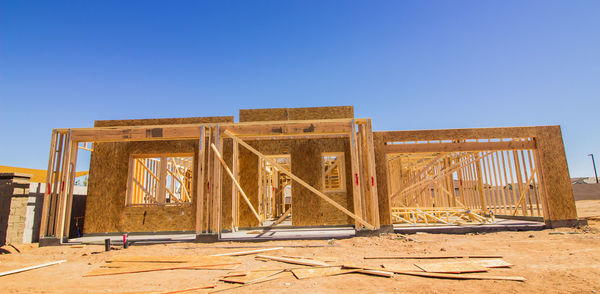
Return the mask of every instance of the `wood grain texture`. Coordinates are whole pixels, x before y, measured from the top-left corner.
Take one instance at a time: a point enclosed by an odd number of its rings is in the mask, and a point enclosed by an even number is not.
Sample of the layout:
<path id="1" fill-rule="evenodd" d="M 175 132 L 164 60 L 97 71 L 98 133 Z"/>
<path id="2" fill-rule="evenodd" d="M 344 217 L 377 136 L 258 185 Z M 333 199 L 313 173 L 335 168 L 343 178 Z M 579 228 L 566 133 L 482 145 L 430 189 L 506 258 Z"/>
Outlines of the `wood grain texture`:
<path id="1" fill-rule="evenodd" d="M 386 147 L 386 142 L 442 140 L 456 140 L 502 138 L 533 138 L 535 145 L 530 147 L 535 148 L 539 161 L 541 179 L 540 181 L 543 185 L 542 193 L 545 197 L 542 201 L 544 209 L 544 219 L 552 224 L 553 221 L 572 221 L 577 219 L 575 205 L 560 126 L 538 126 L 532 127 L 483 128 L 404 131 L 374 132 L 374 144 L 377 170 L 378 190 L 378 197 L 380 209 L 380 218 L 382 225 L 391 224 L 390 201 L 389 197 L 390 191 L 390 181 L 387 168 Z M 436 151 L 435 144 L 429 144 L 429 152 Z M 444 147 L 445 143 L 436 146 Z M 438 151 L 443 152 L 441 147 Z"/>
<path id="2" fill-rule="evenodd" d="M 198 140 L 174 140 L 169 141 L 127 142 L 99 143 L 94 144 L 94 150 L 91 155 L 88 194 L 86 198 L 85 222 L 83 230 L 85 234 L 94 233 L 121 232 L 189 231 L 193 231 L 195 227 L 195 195 L 192 202 L 180 205 L 148 206 L 126 206 L 127 176 L 129 158 L 131 154 L 158 153 L 193 153 L 195 157 L 194 166 L 197 166 L 198 154 Z M 218 122 L 232 122 L 234 117 L 207 117 L 199 118 L 155 119 L 96 121 L 94 127 L 103 127 L 133 125 L 184 124 Z M 193 185 L 192 194 L 197 195 L 196 191 L 197 187 Z M 194 171 L 194 184 L 198 173 Z"/>
<path id="3" fill-rule="evenodd" d="M 264 121 L 273 121 L 296 120 L 307 120 L 328 119 L 353 118 L 354 116 L 353 106 L 335 106 L 333 107 L 317 107 L 295 108 L 281 108 L 259 109 L 240 109 L 239 114 L 239 122 Z"/>

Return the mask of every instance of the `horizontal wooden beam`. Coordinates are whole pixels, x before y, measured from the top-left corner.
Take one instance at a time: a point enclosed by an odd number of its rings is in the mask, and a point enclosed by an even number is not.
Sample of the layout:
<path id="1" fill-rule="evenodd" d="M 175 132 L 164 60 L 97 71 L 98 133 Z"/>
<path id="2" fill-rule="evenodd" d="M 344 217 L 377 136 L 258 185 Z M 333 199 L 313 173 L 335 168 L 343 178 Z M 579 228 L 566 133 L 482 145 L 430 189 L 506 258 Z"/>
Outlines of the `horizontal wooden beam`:
<path id="1" fill-rule="evenodd" d="M 137 127 L 115 127 L 97 128 L 71 129 L 72 137 L 74 141 L 99 142 L 126 141 L 142 141 L 165 140 L 188 139 L 200 138 L 201 129 L 205 126 L 203 125 L 171 125 L 167 126 Z"/>
<path id="2" fill-rule="evenodd" d="M 484 128 L 447 129 L 427 130 L 399 131 L 384 131 L 374 132 L 374 136 L 385 142 L 394 141 L 416 141 L 439 140 L 453 140 L 476 139 L 503 138 L 517 138 L 536 137 L 540 131 L 545 126 L 535 126 L 531 127 L 506 127 Z"/>
<path id="3" fill-rule="evenodd" d="M 307 121 L 283 122 L 271 122 L 267 124 L 256 125 L 240 124 L 220 125 L 220 131 L 222 135 L 226 130 L 235 134 L 241 138 L 252 136 L 252 137 L 265 136 L 271 137 L 290 136 L 305 136 L 329 134 L 335 135 L 338 134 L 348 134 L 351 130 L 351 120 L 335 120 L 333 121 L 321 121 L 317 122 Z"/>
<path id="4" fill-rule="evenodd" d="M 218 125 L 222 134 L 225 130 L 229 130 L 244 138 L 249 137 L 256 140 L 261 139 L 295 139 L 299 138 L 332 137 L 346 136 L 351 129 L 351 119 L 337 119 L 333 120 L 297 121 L 267 122 L 233 123 L 209 124 L 212 125 Z M 77 142 L 107 142 L 130 141 L 174 140 L 191 139 L 196 139 L 200 137 L 201 129 L 210 125 L 208 124 L 180 124 L 175 125 L 132 126 L 112 127 L 83 128 L 63 129 L 54 129 L 59 133 L 71 131 L 72 139 Z"/>
<path id="5" fill-rule="evenodd" d="M 402 144 L 384 145 L 384 152 L 388 154 L 393 153 L 409 153 L 442 152 L 479 151 L 511 150 L 518 150 L 535 149 L 535 143 L 532 141 L 507 141 L 503 142 L 469 142 L 447 143 L 429 143 L 407 144 Z"/>

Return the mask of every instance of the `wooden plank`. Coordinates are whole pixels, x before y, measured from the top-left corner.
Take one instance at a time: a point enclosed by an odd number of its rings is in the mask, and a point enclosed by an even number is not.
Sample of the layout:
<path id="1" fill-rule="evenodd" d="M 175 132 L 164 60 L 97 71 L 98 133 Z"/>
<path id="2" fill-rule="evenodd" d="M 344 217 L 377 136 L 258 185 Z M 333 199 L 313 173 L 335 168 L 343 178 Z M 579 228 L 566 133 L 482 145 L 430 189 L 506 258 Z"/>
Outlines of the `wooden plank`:
<path id="1" fill-rule="evenodd" d="M 256 271 L 249 272 L 242 276 L 233 276 L 221 278 L 220 281 L 232 283 L 247 284 L 256 282 L 270 277 L 278 274 L 284 271 L 283 269 L 281 270 Z"/>
<path id="2" fill-rule="evenodd" d="M 525 198 L 526 194 L 526 192 L 527 191 L 523 190 L 519 192 L 521 193 L 519 200 L 516 205 L 515 209 L 513 213 L 513 216 L 515 216 L 518 211 L 519 206 L 520 206 Z M 534 169 L 531 176 L 527 181 L 525 185 L 525 186 L 528 192 L 529 189 L 529 186 L 534 178 L 535 176 L 536 170 Z"/>
<path id="3" fill-rule="evenodd" d="M 238 258 L 224 256 L 220 257 L 212 256 L 184 255 L 176 255 L 172 256 L 162 255 L 117 255 L 119 256 L 114 256 L 107 259 L 106 262 L 140 262 L 161 263 L 159 262 L 168 263 L 188 263 L 190 262 L 199 263 L 203 265 L 218 264 L 240 263 Z"/>
<path id="4" fill-rule="evenodd" d="M 222 223 L 222 182 L 223 184 L 222 175 L 223 175 L 222 170 L 222 166 L 219 164 L 217 164 L 216 174 L 217 176 L 217 185 L 215 186 L 216 198 L 216 225 L 215 232 L 217 232 L 220 240 L 220 233 L 223 228 Z M 217 148 L 222 155 L 224 147 L 223 140 L 219 132 L 219 126 L 217 123 L 216 127 L 216 131 L 218 142 Z"/>
<path id="5" fill-rule="evenodd" d="M 69 183 L 66 202 L 66 207 L 64 224 L 63 229 L 63 236 L 68 238 L 70 234 L 71 214 L 74 189 L 76 174 L 77 160 L 78 150 L 76 141 L 72 146 L 71 157 L 71 162 L 70 164 L 71 168 L 71 172 L 69 176 Z"/>
<path id="6" fill-rule="evenodd" d="M 531 172 L 531 176 L 534 180 L 535 179 L 534 174 L 534 170 L 532 170 L 532 166 L 527 167 L 524 150 L 520 150 L 524 170 L 526 175 L 528 174 L 528 171 Z M 533 204 L 531 196 L 531 192 L 532 192 L 528 185 L 526 185 L 527 195 L 527 197 L 525 202 L 526 204 L 528 199 L 529 201 L 529 206 L 530 216 L 534 216 L 533 209 Z M 527 175 L 526 178 L 528 178 Z"/>
<path id="7" fill-rule="evenodd" d="M 167 157 L 162 155 L 160 160 L 159 167 L 159 174 L 160 178 L 158 190 L 158 194 L 156 198 L 158 203 L 162 203 L 160 204 L 166 203 L 167 177 Z"/>
<path id="8" fill-rule="evenodd" d="M 133 192 L 134 188 L 133 183 L 134 173 L 135 159 L 131 156 L 130 155 L 128 163 L 127 184 L 127 191 L 125 205 L 130 205 L 134 204 L 133 201 Z"/>
<path id="9" fill-rule="evenodd" d="M 73 139 L 77 141 L 86 142 L 103 142 L 136 141 L 171 140 L 190 139 L 195 139 L 199 138 L 203 124 L 174 124 L 172 125 L 156 125 L 134 126 L 108 127 L 57 129 L 57 131 L 72 131 Z M 334 119 L 330 120 L 298 121 L 261 122 L 241 123 L 226 123 L 218 124 L 222 127 L 221 132 L 228 130 L 240 134 L 240 136 L 257 137 L 261 136 L 266 137 L 281 137 L 298 136 L 307 137 L 328 135 L 345 135 L 349 131 L 350 125 L 350 119 Z"/>
<path id="10" fill-rule="evenodd" d="M 17 273 L 31 270 L 35 269 L 49 266 L 66 262 L 66 260 L 62 260 L 58 261 L 50 262 L 33 266 L 18 269 L 2 272 L 0 272 L 0 276 L 4 276 Z"/>
<path id="11" fill-rule="evenodd" d="M 41 220 L 39 238 L 41 238 L 47 235 L 47 230 L 48 226 L 50 205 L 51 199 L 52 183 L 52 179 L 54 168 L 56 155 L 56 151 L 58 135 L 53 129 L 51 137 L 50 150 L 49 157 L 48 168 L 46 176 L 46 188 L 43 199 L 43 203 Z"/>
<path id="12" fill-rule="evenodd" d="M 212 291 L 208 292 L 209 293 L 216 293 L 224 291 L 228 291 L 234 289 L 244 287 L 248 285 L 252 285 L 254 284 L 266 282 L 282 278 L 292 278 L 293 276 L 290 272 L 284 271 L 269 277 L 258 280 L 256 280 L 250 283 L 240 284 L 230 285 L 232 284 L 224 284 L 224 286 L 220 286 L 216 289 Z"/>
<path id="13" fill-rule="evenodd" d="M 496 128 L 476 128 L 454 129 L 419 130 L 413 131 L 392 131 L 378 132 L 381 137 L 387 142 L 396 141 L 411 141 L 413 142 L 431 140 L 459 140 L 478 139 L 501 138 L 524 138 L 536 136 L 540 127 L 498 127 Z"/>
<path id="14" fill-rule="evenodd" d="M 393 277 L 394 273 L 390 271 L 386 271 L 385 269 L 381 268 L 374 268 L 366 266 L 360 265 L 348 264 L 344 264 L 341 268 L 348 269 L 355 269 L 359 273 L 384 277 L 390 278 Z"/>
<path id="15" fill-rule="evenodd" d="M 535 143 L 532 141 L 505 141 L 503 142 L 464 142 L 442 143 L 433 143 L 427 144 L 423 143 L 419 144 L 392 144 L 384 146 L 384 151 L 387 153 L 424 153 L 447 152 L 481 151 L 512 150 L 516 150 L 535 149 Z"/>
<path id="16" fill-rule="evenodd" d="M 239 225 L 239 192 L 236 185 L 232 185 L 232 230 L 236 232 Z M 233 141 L 232 167 L 235 180 L 239 182 L 239 144 L 235 141 Z"/>
<path id="17" fill-rule="evenodd" d="M 484 272 L 488 269 L 480 265 L 467 260 L 468 261 L 454 261 L 450 262 L 428 263 L 417 263 L 414 265 L 426 272 L 449 273 L 463 273 Z"/>
<path id="18" fill-rule="evenodd" d="M 468 280 L 474 279 L 475 280 L 497 280 L 518 281 L 523 282 L 527 280 L 524 277 L 514 276 L 492 276 L 488 275 L 468 274 L 460 274 L 438 273 L 423 272 L 415 271 L 411 271 L 397 270 L 392 266 L 384 265 L 385 269 L 390 270 L 397 274 L 406 275 L 434 278 L 451 279 Z"/>
<path id="19" fill-rule="evenodd" d="M 311 266 L 328 266 L 330 265 L 326 263 L 321 261 L 309 259 L 289 258 L 273 256 L 263 255 L 259 255 L 255 258 L 265 259 L 283 262 L 287 263 L 304 265 Z"/>
<path id="20" fill-rule="evenodd" d="M 211 125 L 208 125 L 208 138 L 206 146 L 206 157 L 207 155 L 206 164 L 207 180 L 205 190 L 206 188 L 205 203 L 205 214 L 204 212 L 205 219 L 203 219 L 203 232 L 211 233 L 211 229 L 210 225 L 211 219 L 212 195 L 213 193 L 211 185 L 213 185 L 213 175 L 214 169 L 213 165 L 214 157 L 212 154 L 212 148 L 210 148 L 210 144 L 214 141 L 212 137 L 213 133 Z"/>
<path id="21" fill-rule="evenodd" d="M 84 277 L 100 276 L 113 275 L 126 274 L 147 272 L 168 270 L 185 269 L 234 269 L 238 267 L 239 263 L 208 264 L 197 264 L 192 262 L 188 263 L 141 263 L 131 262 L 124 266 L 119 267 L 97 268 L 92 270 L 83 276 Z"/>
<path id="22" fill-rule="evenodd" d="M 225 169 L 227 173 L 231 178 L 234 184 L 238 189 L 243 198 L 246 202 L 252 212 L 257 219 L 260 225 L 261 223 L 262 225 L 262 220 L 252 205 L 246 194 L 241 187 L 239 183 L 229 168 L 224 161 L 220 153 L 216 148 L 214 144 L 211 144 L 211 148 L 212 148 L 215 155 Z"/>
<path id="23" fill-rule="evenodd" d="M 291 271 L 297 279 L 303 279 L 323 277 L 338 275 L 356 272 L 360 271 L 360 269 L 343 269 L 339 266 L 335 267 L 309 268 L 303 268 L 295 269 L 291 270 Z"/>
<path id="24" fill-rule="evenodd" d="M 73 148 L 73 142 L 70 132 L 67 134 L 66 141 L 67 143 L 65 152 L 63 156 L 63 167 L 61 171 L 61 188 L 59 192 L 58 204 L 58 208 L 56 216 L 55 229 L 55 236 L 59 239 L 62 245 L 63 239 L 65 218 L 67 198 L 67 191 L 69 187 L 69 182 L 71 174 L 70 170 L 72 169 L 71 162 L 72 158 L 71 155 Z"/>
<path id="25" fill-rule="evenodd" d="M 468 258 L 502 258 L 502 256 L 494 255 L 446 255 L 438 256 L 432 255 L 430 256 L 426 255 L 424 256 L 372 256 L 364 257 L 364 259 L 445 259 Z"/>
<path id="26" fill-rule="evenodd" d="M 205 176 L 205 161 L 206 157 L 205 142 L 205 129 L 203 126 L 201 129 L 200 137 L 198 141 L 198 162 L 196 172 L 197 177 L 196 194 L 196 203 L 195 230 L 196 234 L 201 234 L 202 232 L 204 216 L 203 211 L 204 206 L 205 184 L 204 178 Z"/>
<path id="27" fill-rule="evenodd" d="M 270 251 L 283 249 L 283 247 L 274 247 L 272 248 L 268 248 L 252 250 L 237 252 L 231 252 L 218 254 L 212 255 L 210 256 L 239 256 L 253 254 Z"/>
<path id="28" fill-rule="evenodd" d="M 214 284 L 208 284 L 204 285 L 192 288 L 189 288 L 177 290 L 167 292 L 163 292 L 160 294 L 169 294 L 182 293 L 189 292 L 206 289 L 211 289 L 216 287 L 216 285 Z"/>
<path id="29" fill-rule="evenodd" d="M 297 182 L 299 183 L 332 205 L 351 217 L 360 222 L 368 228 L 374 230 L 377 228 L 370 224 L 360 217 L 349 211 L 345 208 L 333 200 L 328 197 L 323 193 L 313 187 L 299 178 L 276 162 L 267 157 L 230 132 L 225 130 L 225 134 L 233 139 L 261 158 L 262 158 Z"/>
<path id="30" fill-rule="evenodd" d="M 536 208 L 537 216 L 541 216 L 540 205 L 540 201 L 538 187 L 536 180 L 540 177 L 538 176 L 539 172 L 535 174 L 536 176 L 532 183 L 533 187 L 533 191 Z M 532 150 L 527 150 L 528 154 L 529 165 L 532 170 L 536 169 L 533 163 L 533 154 Z M 538 182 L 539 184 L 539 179 Z"/>
<path id="31" fill-rule="evenodd" d="M 479 196 L 480 206 L 481 210 L 486 210 L 487 206 L 484 189 L 484 181 L 483 177 L 482 172 L 481 160 L 476 160 L 475 163 L 476 170 L 477 176 L 476 174 L 477 180 L 477 188 Z"/>
<path id="32" fill-rule="evenodd" d="M 471 260 L 471 262 L 487 268 L 497 268 L 510 267 L 514 265 L 512 264 L 511 264 L 501 259 L 474 259 L 476 260 Z"/>
<path id="33" fill-rule="evenodd" d="M 366 148 L 368 167 L 368 175 L 367 184 L 369 188 L 370 196 L 371 217 L 370 222 L 376 227 L 380 227 L 378 192 L 377 187 L 376 164 L 374 151 L 373 136 L 372 128 L 371 119 L 367 119 L 367 124 L 365 125 L 366 139 Z"/>
<path id="34" fill-rule="evenodd" d="M 58 208 L 58 201 L 60 193 L 61 185 L 61 174 L 63 167 L 65 148 L 66 150 L 66 136 L 64 133 L 60 133 L 59 136 L 58 148 L 56 154 L 54 173 L 54 178 L 52 190 L 50 200 L 50 205 L 48 219 L 48 223 L 47 232 L 46 236 L 56 236 L 56 227 Z"/>
<path id="35" fill-rule="evenodd" d="M 359 157 L 357 147 L 357 142 L 355 129 L 356 127 L 355 120 L 352 120 L 351 125 L 351 129 L 349 139 L 350 143 L 351 167 L 351 177 L 353 196 L 353 205 L 355 214 L 363 216 L 361 190 L 360 182 L 358 178 L 359 170 Z M 362 228 L 361 223 L 355 219 L 355 229 L 358 230 Z"/>
<path id="36" fill-rule="evenodd" d="M 518 153 L 515 149 L 511 152 L 513 153 L 513 158 L 515 167 L 515 171 L 518 184 L 519 192 L 521 195 L 525 188 L 523 184 L 523 175 L 521 171 L 519 158 Z M 523 206 L 522 213 L 523 216 L 527 215 L 526 212 L 525 206 Z M 513 203 L 515 204 L 515 216 L 517 211 L 518 205 L 517 203 Z M 518 202 L 522 201 L 520 200 L 520 198 Z"/>

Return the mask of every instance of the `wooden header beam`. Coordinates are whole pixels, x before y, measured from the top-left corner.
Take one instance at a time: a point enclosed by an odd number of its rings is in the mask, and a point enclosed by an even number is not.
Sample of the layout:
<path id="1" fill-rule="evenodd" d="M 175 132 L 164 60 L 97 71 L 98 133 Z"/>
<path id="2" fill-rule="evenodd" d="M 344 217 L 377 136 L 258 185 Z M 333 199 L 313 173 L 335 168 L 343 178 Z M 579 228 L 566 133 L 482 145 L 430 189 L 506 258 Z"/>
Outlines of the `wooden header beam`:
<path id="1" fill-rule="evenodd" d="M 325 137 L 338 137 L 341 135 L 347 135 L 351 128 L 351 119 L 333 119 L 331 120 L 299 121 L 269 122 L 230 123 L 196 124 L 142 126 L 107 127 L 62 129 L 55 129 L 56 132 L 61 133 L 71 131 L 72 140 L 78 142 L 107 142 L 130 141 L 174 140 L 189 139 L 195 139 L 199 138 L 202 129 L 211 125 L 218 125 L 222 134 L 226 129 L 238 134 L 241 138 L 268 139 L 310 137 L 318 136 Z"/>
<path id="2" fill-rule="evenodd" d="M 502 127 L 500 128 L 477 128 L 455 129 L 420 130 L 410 131 L 387 131 L 373 132 L 377 137 L 385 142 L 396 141 L 423 141 L 446 140 L 482 139 L 497 138 L 516 138 L 537 137 L 540 127 Z M 549 126 L 552 127 L 559 127 L 557 126 Z"/>
<path id="3" fill-rule="evenodd" d="M 536 147 L 534 141 L 506 141 L 504 142 L 466 142 L 444 143 L 429 143 L 407 144 L 401 144 L 385 145 L 384 150 L 386 154 L 395 153 L 422 153 L 445 152 L 456 152 L 479 151 L 511 150 L 520 150 L 535 149 Z"/>

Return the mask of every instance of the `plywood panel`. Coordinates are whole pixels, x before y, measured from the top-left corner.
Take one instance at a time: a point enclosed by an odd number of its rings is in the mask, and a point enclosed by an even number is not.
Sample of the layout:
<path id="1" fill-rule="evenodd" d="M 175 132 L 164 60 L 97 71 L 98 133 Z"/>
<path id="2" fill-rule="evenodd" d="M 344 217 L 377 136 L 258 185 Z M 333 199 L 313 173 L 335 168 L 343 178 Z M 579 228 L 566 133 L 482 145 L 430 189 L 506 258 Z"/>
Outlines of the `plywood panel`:
<path id="1" fill-rule="evenodd" d="M 194 166 L 197 166 L 198 140 L 175 140 L 173 141 L 132 142 L 104 143 L 94 144 L 94 150 L 91 155 L 88 194 L 86 198 L 86 205 L 84 233 L 129 232 L 178 231 L 194 231 L 195 214 L 194 203 L 180 205 L 158 206 L 126 206 L 127 177 L 129 156 L 133 154 L 156 153 L 194 153 L 195 159 Z M 121 126 L 129 124 L 142 125 L 195 123 L 210 122 L 233 122 L 233 117 L 210 117 L 208 118 L 191 118 L 101 121 L 95 121 L 95 127 Z M 194 183 L 196 183 L 197 172 L 195 170 Z M 196 195 L 195 185 L 191 194 Z"/>
<path id="2" fill-rule="evenodd" d="M 217 116 L 215 117 L 196 117 L 174 118 L 164 118 L 142 119 L 113 120 L 96 120 L 94 124 L 95 127 L 127 126 L 134 126 L 157 125 L 184 124 L 207 123 L 229 123 L 234 122 L 234 116 Z"/>
<path id="3" fill-rule="evenodd" d="M 298 140 L 293 142 L 291 156 L 292 164 L 292 172 L 305 181 L 322 191 L 321 164 L 321 152 L 344 152 L 345 162 L 346 167 L 351 167 L 349 147 L 349 143 L 347 139 L 318 139 L 314 140 Z M 292 185 L 292 202 L 293 212 L 292 221 L 293 225 L 302 226 L 339 225 L 352 224 L 353 220 L 337 209 L 323 200 L 313 193 L 299 184 L 294 182 Z M 326 193 L 329 197 L 348 210 L 353 211 L 353 206 L 352 189 L 347 189 L 352 186 L 351 168 L 345 168 L 346 192 L 330 193 Z"/>
<path id="4" fill-rule="evenodd" d="M 281 108 L 259 109 L 241 109 L 239 112 L 239 122 L 264 121 L 274 121 L 297 120 L 337 119 L 342 118 L 353 118 L 354 116 L 353 106 L 335 106 L 333 107 L 317 107 L 295 108 Z"/>
<path id="5" fill-rule="evenodd" d="M 561 220 L 577 220 L 577 215 L 574 197 L 567 163 L 561 131 L 559 126 L 537 127 L 536 143 L 537 143 L 541 169 L 541 174 L 543 177 L 543 183 L 545 187 L 546 201 L 549 214 L 546 218 L 552 221 Z"/>

